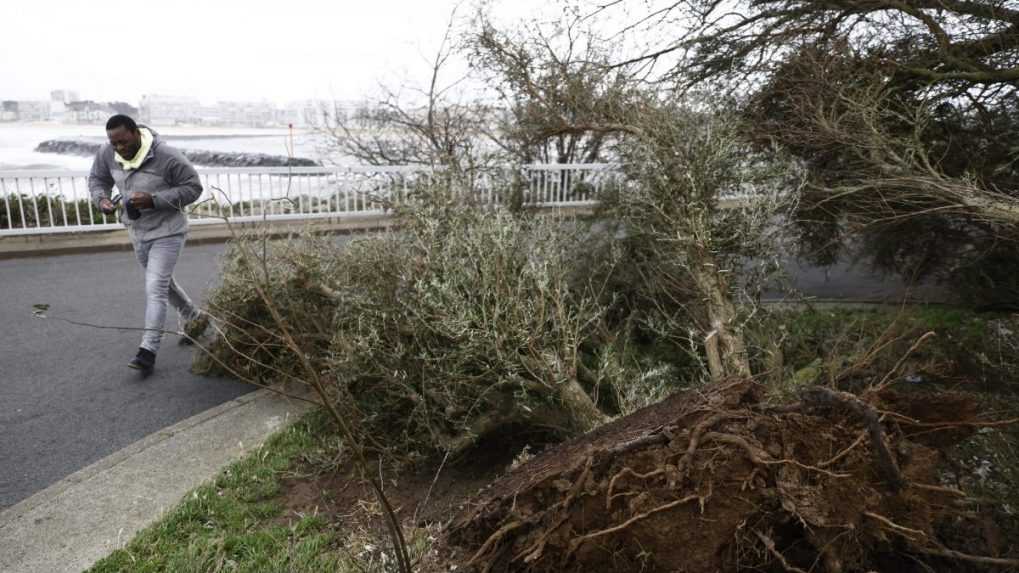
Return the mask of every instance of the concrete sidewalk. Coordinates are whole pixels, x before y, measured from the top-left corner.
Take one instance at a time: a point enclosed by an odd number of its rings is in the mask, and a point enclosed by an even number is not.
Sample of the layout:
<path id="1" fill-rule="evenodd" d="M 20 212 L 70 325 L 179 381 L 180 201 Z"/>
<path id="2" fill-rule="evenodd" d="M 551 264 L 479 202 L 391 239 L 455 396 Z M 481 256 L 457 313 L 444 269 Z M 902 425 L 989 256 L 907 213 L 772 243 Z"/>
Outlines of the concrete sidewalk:
<path id="1" fill-rule="evenodd" d="M 267 437 L 312 408 L 307 402 L 286 398 L 267 390 L 259 390 L 211 409 L 156 433 L 74 474 L 0 513 L 0 572 L 43 573 L 80 572 L 127 543 L 140 530 L 159 519 L 165 512 L 175 507 L 189 491 L 214 477 L 227 465 L 260 446 Z"/>
<path id="2" fill-rule="evenodd" d="M 188 235 L 188 245 L 195 245 L 224 242 L 230 240 L 234 234 L 241 235 L 269 226 L 271 237 L 281 237 L 310 230 L 315 233 L 338 234 L 375 231 L 392 227 L 393 217 L 387 214 L 366 214 L 345 217 L 341 219 L 320 219 L 285 221 L 232 223 L 232 229 L 223 223 L 200 225 L 191 225 Z M 0 237 L 0 260 L 25 257 L 60 255 L 107 251 L 128 250 L 132 248 L 126 228 L 110 231 L 98 231 Z"/>
<path id="3" fill-rule="evenodd" d="M 276 238 L 309 231 L 320 234 L 342 234 L 374 231 L 395 228 L 396 222 L 392 213 L 347 214 L 340 218 L 299 219 L 280 221 L 231 223 L 232 229 L 223 223 L 199 225 L 191 224 L 188 236 L 188 245 L 195 245 L 227 242 L 235 233 L 239 235 L 267 227 L 270 231 L 270 236 Z M 110 231 L 98 231 L 0 237 L 0 260 L 25 257 L 59 255 L 120 250 L 128 250 L 132 248 L 126 228 Z M 540 214 L 548 215 L 584 217 L 591 215 L 591 207 L 560 207 L 541 207 L 534 210 Z"/>

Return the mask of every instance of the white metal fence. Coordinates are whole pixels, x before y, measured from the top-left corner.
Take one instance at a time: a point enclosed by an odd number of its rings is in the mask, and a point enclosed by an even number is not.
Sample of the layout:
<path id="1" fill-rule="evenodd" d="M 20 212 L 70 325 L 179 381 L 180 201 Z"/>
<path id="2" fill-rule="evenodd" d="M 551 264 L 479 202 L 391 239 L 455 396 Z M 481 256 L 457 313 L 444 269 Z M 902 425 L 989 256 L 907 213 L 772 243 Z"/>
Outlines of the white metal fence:
<path id="1" fill-rule="evenodd" d="M 415 166 L 356 167 L 245 168 L 206 168 L 198 170 L 204 186 L 203 195 L 188 209 L 191 224 L 219 223 L 228 217 L 233 221 L 284 220 L 347 217 L 357 215 L 386 213 L 394 206 L 413 197 L 415 192 L 444 174 Z M 0 236 L 27 235 L 107 230 L 123 228 L 115 216 L 104 216 L 91 202 L 88 190 L 88 171 L 0 171 Z M 477 180 L 471 199 L 482 205 L 499 205 L 515 201 L 534 206 L 574 206 L 591 205 L 606 186 L 619 180 L 618 171 L 608 164 L 550 164 L 525 166 L 522 170 L 485 174 Z"/>

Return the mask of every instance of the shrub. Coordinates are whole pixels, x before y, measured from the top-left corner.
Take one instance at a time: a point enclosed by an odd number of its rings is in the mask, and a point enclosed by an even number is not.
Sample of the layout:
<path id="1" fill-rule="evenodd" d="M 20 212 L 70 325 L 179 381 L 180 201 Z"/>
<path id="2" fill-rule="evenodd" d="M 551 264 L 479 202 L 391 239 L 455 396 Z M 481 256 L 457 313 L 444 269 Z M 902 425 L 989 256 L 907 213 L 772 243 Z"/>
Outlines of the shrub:
<path id="1" fill-rule="evenodd" d="M 0 198 L 0 229 L 12 229 L 75 225 L 80 224 L 103 223 L 103 213 L 87 199 L 69 201 L 62 198 L 38 195 L 34 198 L 28 195 L 12 193 Z M 117 221 L 116 217 L 107 217 L 107 222 L 113 223 Z"/>
<path id="2" fill-rule="evenodd" d="M 577 379 L 581 347 L 601 313 L 600 307 L 581 292 L 570 290 L 567 278 L 574 263 L 567 256 L 570 231 L 550 220 L 517 218 L 499 210 L 486 212 L 449 204 L 434 203 L 403 213 L 403 231 L 353 243 L 343 255 L 340 275 L 333 287 L 338 301 L 328 371 L 342 393 L 350 395 L 364 414 L 369 431 L 387 436 L 396 449 L 409 452 L 460 451 L 478 437 L 516 426 L 548 430 L 561 435 L 588 430 L 606 418 Z"/>
<path id="3" fill-rule="evenodd" d="M 411 458 L 431 452 L 461 452 L 481 436 L 522 427 L 562 436 L 587 431 L 607 418 L 580 380 L 580 352 L 603 313 L 586 289 L 571 287 L 574 228 L 554 219 L 518 218 L 504 211 L 483 211 L 434 198 L 400 212 L 400 230 L 358 239 L 341 248 L 328 239 L 309 237 L 269 243 L 252 236 L 233 244 L 226 254 L 223 284 L 210 296 L 210 307 L 222 324 L 208 356 L 195 363 L 199 370 L 237 373 L 258 381 L 304 376 L 295 355 L 282 344 L 282 326 L 273 316 L 267 299 L 325 381 L 332 401 L 347 415 L 356 417 L 370 444 L 383 445 L 392 454 Z"/>
<path id="4" fill-rule="evenodd" d="M 202 373 L 240 375 L 261 384 L 302 375 L 300 365 L 283 341 L 280 327 L 270 311 L 266 298 L 274 305 L 299 344 L 316 365 L 322 366 L 333 332 L 332 315 L 336 302 L 311 285 L 326 281 L 336 274 L 341 254 L 330 239 L 305 233 L 299 236 L 270 241 L 256 234 L 246 235 L 230 244 L 223 256 L 222 282 L 210 295 L 208 305 L 216 320 L 217 335 L 210 344 L 208 352 L 197 355 L 193 369 Z"/>

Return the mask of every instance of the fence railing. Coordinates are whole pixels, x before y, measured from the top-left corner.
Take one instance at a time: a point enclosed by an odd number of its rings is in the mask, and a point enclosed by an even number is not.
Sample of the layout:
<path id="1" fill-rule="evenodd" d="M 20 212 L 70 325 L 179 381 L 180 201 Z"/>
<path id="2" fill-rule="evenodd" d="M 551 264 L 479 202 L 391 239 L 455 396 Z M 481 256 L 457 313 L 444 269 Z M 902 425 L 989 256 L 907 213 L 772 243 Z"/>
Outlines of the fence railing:
<path id="1" fill-rule="evenodd" d="M 413 197 L 416 190 L 444 176 L 441 172 L 418 166 L 358 167 L 214 168 L 198 169 L 204 188 L 202 196 L 188 208 L 190 223 L 195 224 L 220 223 L 226 218 L 236 222 L 334 218 L 387 213 L 394 206 Z M 115 216 L 104 215 L 92 202 L 88 192 L 88 171 L 26 171 L 0 171 L 0 236 L 97 231 L 124 228 Z M 515 201 L 534 206 L 580 206 L 593 204 L 605 186 L 619 180 L 618 171 L 610 164 L 538 164 L 525 166 L 520 170 L 481 174 L 473 187 L 471 200 L 483 205 L 500 205 Z"/>

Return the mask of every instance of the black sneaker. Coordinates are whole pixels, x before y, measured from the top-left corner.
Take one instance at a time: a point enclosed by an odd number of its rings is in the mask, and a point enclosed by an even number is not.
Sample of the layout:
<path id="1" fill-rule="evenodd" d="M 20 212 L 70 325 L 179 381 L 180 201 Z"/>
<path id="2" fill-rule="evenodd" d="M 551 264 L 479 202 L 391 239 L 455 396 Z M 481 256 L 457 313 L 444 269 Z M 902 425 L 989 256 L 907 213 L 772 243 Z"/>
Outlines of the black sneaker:
<path id="1" fill-rule="evenodd" d="M 209 316 L 206 312 L 201 312 L 198 316 L 188 321 L 184 326 L 184 336 L 179 339 L 180 345 L 191 345 L 206 331 L 210 323 Z"/>
<path id="2" fill-rule="evenodd" d="M 139 348 L 137 355 L 128 363 L 129 367 L 140 371 L 147 376 L 153 372 L 156 354 L 147 349 L 143 348 Z"/>

